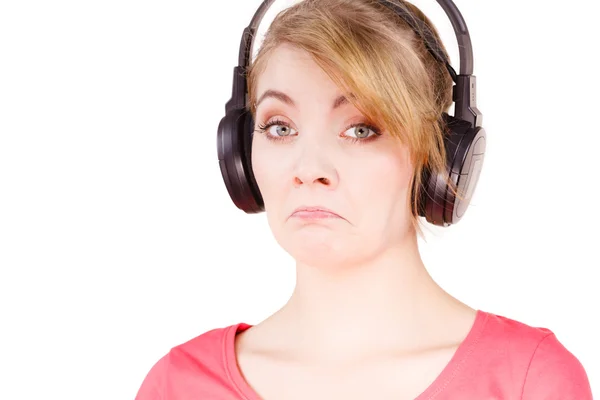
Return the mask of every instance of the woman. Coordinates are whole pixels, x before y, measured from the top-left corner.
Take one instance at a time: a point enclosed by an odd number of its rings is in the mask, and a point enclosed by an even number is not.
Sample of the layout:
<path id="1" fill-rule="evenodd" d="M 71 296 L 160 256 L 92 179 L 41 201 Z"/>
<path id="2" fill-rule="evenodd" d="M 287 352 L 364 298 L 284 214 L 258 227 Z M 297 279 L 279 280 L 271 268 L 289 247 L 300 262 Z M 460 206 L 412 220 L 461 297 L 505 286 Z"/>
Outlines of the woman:
<path id="1" fill-rule="evenodd" d="M 444 131 L 440 119 L 452 104 L 452 79 L 444 64 L 430 54 L 422 39 L 392 9 L 372 0 L 305 0 L 279 14 L 271 25 L 255 60 L 247 72 L 249 109 L 255 122 L 251 149 L 252 171 L 264 203 L 268 222 L 278 243 L 296 260 L 297 282 L 291 298 L 280 310 L 254 326 L 244 323 L 214 329 L 172 349 L 149 372 L 138 393 L 137 400 L 162 399 L 570 399 L 586 400 L 592 398 L 589 382 L 581 363 L 560 343 L 552 331 L 475 309 L 448 294 L 430 277 L 419 255 L 417 237 L 423 234 L 418 221 L 423 170 L 442 171 L 445 166 Z M 429 27 L 439 43 L 439 36 L 427 17 L 411 4 L 397 0 L 393 3 L 407 9 Z"/>

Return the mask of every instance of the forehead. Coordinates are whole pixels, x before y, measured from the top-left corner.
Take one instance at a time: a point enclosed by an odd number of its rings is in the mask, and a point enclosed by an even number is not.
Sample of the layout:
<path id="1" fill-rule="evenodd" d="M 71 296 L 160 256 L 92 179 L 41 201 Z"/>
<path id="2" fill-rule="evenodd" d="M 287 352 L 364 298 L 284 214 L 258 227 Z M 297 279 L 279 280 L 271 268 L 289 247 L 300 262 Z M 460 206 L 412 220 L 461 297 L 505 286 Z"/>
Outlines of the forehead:
<path id="1" fill-rule="evenodd" d="M 281 44 L 271 52 L 267 61 L 265 69 L 259 76 L 257 80 L 257 91 L 259 97 L 265 90 L 273 89 L 291 93 L 289 95 L 298 94 L 310 94 L 315 97 L 321 94 L 331 97 L 340 91 L 335 84 L 329 77 L 313 59 L 311 55 L 306 51 L 288 44 Z"/>

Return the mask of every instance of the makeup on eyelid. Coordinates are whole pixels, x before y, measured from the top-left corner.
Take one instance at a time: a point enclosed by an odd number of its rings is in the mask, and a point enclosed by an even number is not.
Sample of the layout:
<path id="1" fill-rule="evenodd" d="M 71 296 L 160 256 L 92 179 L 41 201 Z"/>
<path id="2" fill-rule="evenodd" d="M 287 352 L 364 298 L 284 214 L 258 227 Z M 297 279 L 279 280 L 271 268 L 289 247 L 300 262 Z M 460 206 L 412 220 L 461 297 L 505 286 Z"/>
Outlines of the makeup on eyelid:
<path id="1" fill-rule="evenodd" d="M 364 122 L 352 123 L 344 129 L 344 132 L 351 128 L 362 127 L 372 131 L 375 134 L 363 138 L 357 137 L 343 136 L 344 139 L 354 143 L 362 144 L 376 140 L 381 135 L 381 130 L 375 126 Z M 287 122 L 277 119 L 275 119 L 265 124 L 260 124 L 255 132 L 259 132 L 265 135 L 268 140 L 278 142 L 287 140 L 288 135 L 285 136 L 273 135 L 267 133 L 268 129 L 273 126 L 283 126 L 290 130 L 291 128 Z"/>

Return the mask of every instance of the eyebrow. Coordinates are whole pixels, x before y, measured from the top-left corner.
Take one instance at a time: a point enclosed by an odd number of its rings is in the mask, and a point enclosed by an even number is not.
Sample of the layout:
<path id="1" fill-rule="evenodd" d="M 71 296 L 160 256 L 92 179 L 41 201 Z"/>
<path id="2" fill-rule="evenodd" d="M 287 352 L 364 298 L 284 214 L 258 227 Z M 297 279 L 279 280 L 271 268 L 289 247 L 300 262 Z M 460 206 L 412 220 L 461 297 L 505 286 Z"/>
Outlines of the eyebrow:
<path id="1" fill-rule="evenodd" d="M 286 94 L 280 91 L 269 89 L 262 94 L 257 102 L 255 107 L 258 108 L 258 107 L 262 101 L 268 98 L 274 98 L 279 100 L 293 107 L 296 107 L 296 103 Z M 333 110 L 345 104 L 349 103 L 348 99 L 343 95 L 339 95 L 334 101 L 332 105 L 332 110 Z"/>

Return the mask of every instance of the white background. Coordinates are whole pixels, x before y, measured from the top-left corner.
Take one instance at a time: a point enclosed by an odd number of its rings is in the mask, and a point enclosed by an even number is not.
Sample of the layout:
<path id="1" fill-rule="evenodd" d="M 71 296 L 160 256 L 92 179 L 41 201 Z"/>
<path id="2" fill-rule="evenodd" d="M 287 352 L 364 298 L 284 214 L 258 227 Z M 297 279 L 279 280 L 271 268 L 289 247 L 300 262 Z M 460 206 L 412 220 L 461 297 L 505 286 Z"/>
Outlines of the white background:
<path id="1" fill-rule="evenodd" d="M 264 214 L 248 215 L 237 209 L 229 198 L 217 164 L 216 130 L 231 92 L 232 71 L 237 60 L 240 36 L 261 1 L 21 1 L 3 1 L 0 6 L 0 399 L 132 399 L 151 366 L 172 347 L 214 328 L 241 322 L 257 323 L 283 305 L 294 286 L 294 261 L 275 243 Z M 596 62 L 599 34 L 595 2 L 501 1 L 456 0 L 473 38 L 479 105 L 488 137 L 486 160 L 470 209 L 458 225 L 445 229 L 430 229 L 427 243 L 420 243 L 423 257 L 432 275 L 448 291 L 471 306 L 550 329 L 585 366 L 596 395 L 600 397 L 599 256 L 599 82 Z M 413 1 L 435 22 L 458 70 L 456 40 L 443 10 L 432 0 Z"/>

